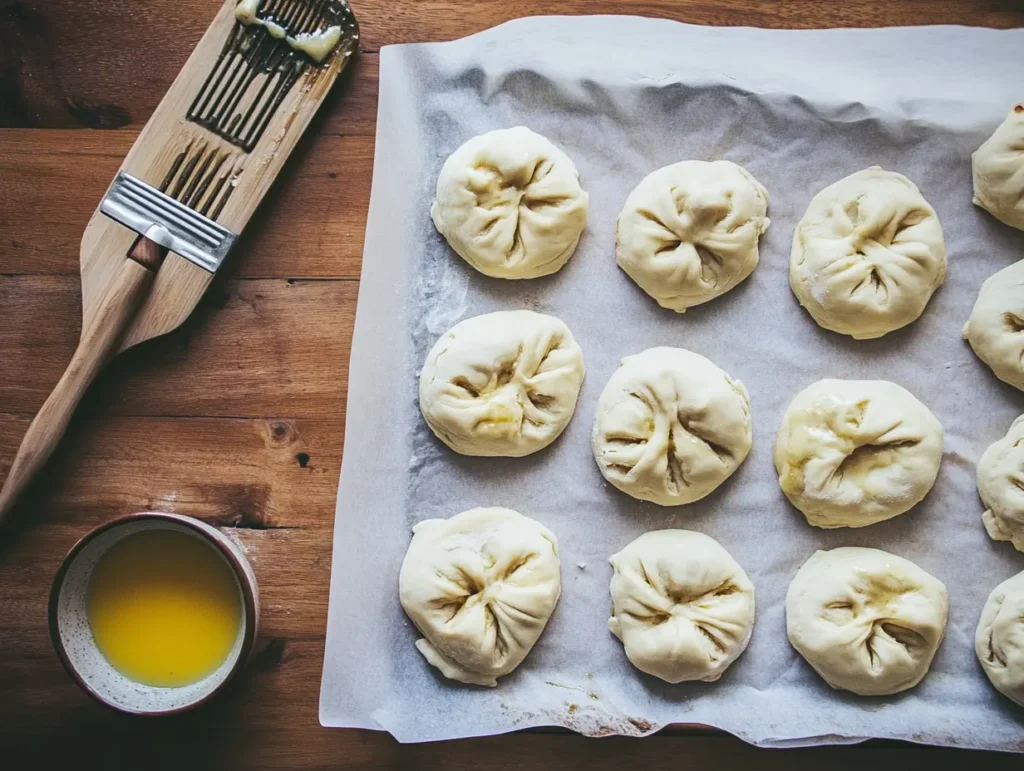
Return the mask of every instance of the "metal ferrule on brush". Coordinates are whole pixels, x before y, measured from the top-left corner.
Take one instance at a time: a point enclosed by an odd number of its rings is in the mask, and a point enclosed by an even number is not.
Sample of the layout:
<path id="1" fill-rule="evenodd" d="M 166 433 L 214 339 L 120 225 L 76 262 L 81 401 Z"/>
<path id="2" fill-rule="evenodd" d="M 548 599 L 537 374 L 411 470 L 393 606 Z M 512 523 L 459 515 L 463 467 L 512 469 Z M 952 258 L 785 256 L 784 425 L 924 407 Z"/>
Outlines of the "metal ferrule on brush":
<path id="1" fill-rule="evenodd" d="M 214 221 L 155 188 L 121 170 L 101 203 L 99 211 L 116 221 L 210 272 L 216 272 L 234 244 L 237 235 Z"/>

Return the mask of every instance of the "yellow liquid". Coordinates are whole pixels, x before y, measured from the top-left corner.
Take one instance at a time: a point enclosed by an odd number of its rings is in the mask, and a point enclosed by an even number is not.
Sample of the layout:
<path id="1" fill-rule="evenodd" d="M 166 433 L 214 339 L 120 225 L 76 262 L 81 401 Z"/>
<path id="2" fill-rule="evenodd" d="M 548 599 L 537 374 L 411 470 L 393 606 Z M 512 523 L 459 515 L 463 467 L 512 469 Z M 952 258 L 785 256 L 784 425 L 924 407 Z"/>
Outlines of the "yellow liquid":
<path id="1" fill-rule="evenodd" d="M 153 686 L 178 687 L 194 683 L 216 670 L 228 656 L 236 640 L 242 617 L 240 590 L 232 570 L 212 546 L 186 534 L 168 530 L 149 530 L 125 537 L 102 555 L 91 576 L 87 596 L 87 615 L 96 644 L 111 665 L 131 680 Z"/>

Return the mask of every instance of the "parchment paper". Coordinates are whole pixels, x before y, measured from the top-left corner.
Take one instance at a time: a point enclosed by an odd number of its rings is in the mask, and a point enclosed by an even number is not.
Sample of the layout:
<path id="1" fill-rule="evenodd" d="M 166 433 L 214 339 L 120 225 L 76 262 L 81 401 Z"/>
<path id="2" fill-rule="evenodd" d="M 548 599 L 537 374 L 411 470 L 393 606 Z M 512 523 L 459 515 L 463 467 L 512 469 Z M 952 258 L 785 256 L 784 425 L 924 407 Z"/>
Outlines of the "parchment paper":
<path id="1" fill-rule="evenodd" d="M 971 205 L 970 155 L 1024 94 L 1024 32 L 942 27 L 856 31 L 773 31 L 705 28 L 632 17 L 523 19 L 453 43 L 385 47 L 381 53 L 379 114 L 374 176 L 351 365 L 344 459 L 337 506 L 329 618 L 320 710 L 323 725 L 384 729 L 405 742 L 494 734 L 534 726 L 563 726 L 589 734 L 647 734 L 669 723 L 711 724 L 761 746 L 843 743 L 878 736 L 944 745 L 1024 751 L 1024 712 L 992 689 L 975 659 L 972 637 L 984 602 L 994 585 L 1024 568 L 1024 555 L 987 539 L 973 477 L 978 457 L 1024 409 L 1024 395 L 996 381 L 960 337 L 983 279 L 1024 255 L 1024 237 Z M 415 522 L 484 505 L 509 506 L 545 523 L 561 541 L 563 595 L 548 628 L 522 666 L 492 689 L 451 684 L 429 666 L 412 645 L 418 635 L 397 601 L 398 572 Z M 948 246 L 949 275 L 919 321 L 878 341 L 858 341 L 821 330 L 797 304 L 786 280 L 792 232 L 813 195 L 831 182 L 874 163 L 909 175 L 940 214 Z M 890 379 L 907 387 L 935 412 L 945 427 L 945 453 L 937 484 L 924 502 L 906 515 L 864 529 L 816 530 L 783 498 L 770 453 L 782 414 L 797 391 L 821 377 Z M 657 345 L 682 346 L 707 356 L 748 387 L 752 402 L 755 446 L 744 464 L 718 491 L 697 504 L 667 509 L 630 499 L 602 481 L 588 444 L 597 398 L 621 357 Z M 466 458 L 447 450 L 428 430 L 417 407 L 417 379 L 424 357 L 438 336 L 460 319 L 494 310 L 526 307 L 556 315 L 568 324 L 585 352 L 587 374 L 575 418 L 555 445 L 523 459 Z M 792 575 L 815 550 L 843 545 L 875 546 L 903 555 L 946 582 L 952 610 L 946 637 L 923 684 L 899 696 L 868 699 L 829 689 L 785 639 L 784 596 Z M 547 136 L 574 159 L 591 202 L 588 229 L 570 263 L 554 277 L 525 281 L 487 279 L 457 257 L 434 230 L 428 212 L 438 171 L 447 155 L 475 134 L 522 123 Z M 756 586 L 756 625 L 749 649 L 717 683 L 669 685 L 634 670 L 608 629 L 610 555 L 647 530 L 673 527 L 697 530 L 715 538 L 741 563 Z M 725 296 L 680 315 L 661 309 L 614 265 L 614 222 L 627 195 L 646 173 L 677 160 L 726 158 L 747 167 L 770 191 L 772 225 L 761 243 L 761 262 L 750 278 Z"/>

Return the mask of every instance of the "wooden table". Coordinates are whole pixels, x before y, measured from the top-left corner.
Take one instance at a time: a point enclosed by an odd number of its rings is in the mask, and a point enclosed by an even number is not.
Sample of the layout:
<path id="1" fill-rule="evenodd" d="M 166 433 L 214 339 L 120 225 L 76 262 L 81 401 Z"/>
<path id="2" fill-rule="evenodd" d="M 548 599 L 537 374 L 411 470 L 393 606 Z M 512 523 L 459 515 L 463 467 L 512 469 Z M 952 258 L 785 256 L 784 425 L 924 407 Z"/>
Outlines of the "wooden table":
<path id="1" fill-rule="evenodd" d="M 583 0 L 549 1 L 353 0 L 364 33 L 358 64 L 330 99 L 204 301 L 184 328 L 122 356 L 91 389 L 54 460 L 18 508 L 13 526 L 0 536 L 0 767 L 15 769 L 94 759 L 107 767 L 320 768 L 469 768 L 492 763 L 552 768 L 727 768 L 900 767 L 945 760 L 1019 769 L 1019 758 L 962 754 L 893 744 L 780 753 L 760 751 L 713 732 L 632 739 L 589 740 L 559 733 L 533 733 L 454 743 L 403 747 L 381 733 L 321 729 L 317 712 L 330 569 L 334 500 L 342 450 L 348 363 L 373 158 L 379 47 L 385 44 L 458 38 L 516 16 L 546 13 L 636 13 L 697 23 L 789 27 L 951 23 L 1004 27 L 1024 25 L 1024 4 L 1018 0 L 789 0 Z M 218 0 L 5 0 L 0 6 L 0 479 L 5 474 L 23 432 L 69 360 L 81 326 L 77 247 L 86 222 L 132 142 L 216 11 Z M 141 510 L 176 511 L 222 525 L 246 548 L 260 581 L 264 611 L 262 648 L 244 674 L 219 700 L 192 714 L 160 720 L 128 719 L 93 704 L 64 674 L 50 646 L 45 611 L 50 583 L 62 555 L 84 532 L 115 516 Z"/>

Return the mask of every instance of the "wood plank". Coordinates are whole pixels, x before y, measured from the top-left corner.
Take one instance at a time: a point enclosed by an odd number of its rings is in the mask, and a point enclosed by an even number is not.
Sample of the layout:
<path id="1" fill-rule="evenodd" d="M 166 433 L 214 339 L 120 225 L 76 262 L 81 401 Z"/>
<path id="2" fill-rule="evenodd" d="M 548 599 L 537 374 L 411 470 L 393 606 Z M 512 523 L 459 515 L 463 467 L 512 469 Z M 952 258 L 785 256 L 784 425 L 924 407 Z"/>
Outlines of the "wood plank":
<path id="1" fill-rule="evenodd" d="M 358 287 L 353 281 L 230 280 L 216 283 L 191 318 L 178 330 L 122 354 L 103 372 L 85 398 L 81 411 L 106 416 L 118 414 L 235 416 L 312 417 L 335 418 L 343 412 L 349 353 Z M 0 330 L 0 353 L 6 366 L 0 371 L 0 412 L 30 416 L 36 412 L 63 371 L 77 343 L 80 306 L 78 280 L 68 276 L 0 277 L 0 307 L 4 311 Z M 0 453 L 0 464 L 10 460 Z"/>
<path id="2" fill-rule="evenodd" d="M 619 738 L 591 739 L 559 733 L 539 732 L 421 745 L 401 745 L 379 732 L 326 730 L 317 726 L 316 699 L 294 684 L 318 680 L 322 642 L 277 639 L 219 699 L 193 713 L 160 720 L 138 721 L 95 708 L 63 675 L 55 661 L 33 696 L 32 708 L 58 719 L 73 719 L 74 730 L 64 732 L 62 742 L 45 741 L 53 734 L 49 727 L 26 720 L 24 710 L 0 707 L 0 717 L 19 729 L 6 751 L 30 753 L 37 767 L 50 768 L 87 759 L 103 760 L 107 768 L 243 768 L 249 771 L 311 769 L 450 769 L 454 771 L 489 768 L 497 761 L 503 768 L 606 771 L 634 768 L 655 771 L 676 771 L 681 767 L 728 771 L 747 768 L 794 771 L 855 771 L 865 768 L 881 771 L 941 767 L 980 763 L 989 771 L 1019 770 L 1019 758 L 997 753 L 972 753 L 875 743 L 858 748 L 825 748 L 787 751 L 759 750 L 728 736 L 661 736 L 640 740 Z M 0 669 L 0 681 L 26 685 Z"/>
<path id="3" fill-rule="evenodd" d="M 331 418 L 303 419 L 271 418 L 260 419 L 172 418 L 114 416 L 96 409 L 80 411 L 42 478 L 17 505 L 13 530 L 5 530 L 0 549 L 10 550 L 11 559 L 41 559 L 38 547 L 47 546 L 46 560 L 54 560 L 88 530 L 116 516 L 146 510 L 170 511 L 198 517 L 215 524 L 254 530 L 282 528 L 316 528 L 331 530 L 344 424 L 343 408 Z M 4 474 L 29 418 L 0 414 L 0 477 Z M 37 527 L 63 528 L 44 542 L 34 541 Z M 0 571 L 11 570 L 9 562 L 0 559 Z M 18 542 L 22 537 L 29 539 L 22 548 Z M 0 579 L 0 588 L 6 590 L 8 583 Z"/>
<path id="4" fill-rule="evenodd" d="M 310 131 L 319 134 L 343 136 L 374 136 L 376 131 L 376 120 L 379 78 L 379 54 L 375 51 L 362 51 L 342 74 L 334 88 L 323 104 L 319 113 L 310 127 Z"/>
<path id="5" fill-rule="evenodd" d="M 982 0 L 903 0 L 879 3 L 875 0 L 847 0 L 837 3 L 818 3 L 789 0 L 714 0 L 591 0 L 553 5 L 549 0 L 521 0 L 515 3 L 468 2 L 460 0 L 427 0 L 417 3 L 379 6 L 375 4 L 360 16 L 364 31 L 362 43 L 368 51 L 397 42 L 421 42 L 459 38 L 518 17 L 552 14 L 625 14 L 671 19 L 695 24 L 776 28 L 854 27 L 898 26 L 922 24 L 958 24 L 997 27 L 1012 27 L 1024 24 L 1024 8 L 1014 3 L 995 3 Z"/>
<path id="6" fill-rule="evenodd" d="M 108 129 L 145 124 L 217 12 L 217 0 L 152 0 L 144 5 L 133 3 L 84 4 L 70 0 L 29 0 L 9 4 L 0 9 L 0 127 Z M 377 85 L 377 56 L 365 49 L 352 67 L 347 68 L 312 128 L 334 134 L 373 135 Z"/>
<path id="7" fill-rule="evenodd" d="M 214 0 L 149 0 L 145 3 L 82 3 L 75 0 L 26 0 L 8 5 L 0 17 L 0 126 L 67 128 L 108 128 L 145 123 L 214 15 L 218 6 Z M 874 26 L 934 23 L 1003 27 L 1024 26 L 1024 8 L 1018 2 L 982 0 L 903 0 L 881 3 L 876 0 L 846 0 L 841 3 L 818 4 L 791 0 L 654 0 L 593 0 L 552 4 L 547 0 L 523 0 L 513 3 L 425 0 L 387 3 L 355 0 L 353 6 L 361 25 L 363 53 L 374 52 L 386 44 L 455 39 L 517 17 L 549 13 L 636 14 L 700 24 L 806 28 L 825 26 Z M 332 133 L 372 133 L 376 61 L 366 56 L 366 67 L 358 66 L 348 100 L 341 104 L 332 96 L 324 126 Z"/>
<path id="8" fill-rule="evenodd" d="M 373 137 L 309 136 L 302 141 L 261 208 L 256 213 L 223 271 L 228 275 L 247 277 L 325 277 L 358 278 L 361 258 L 373 163 Z M 66 130 L 43 131 L 0 129 L 0 274 L 79 274 L 79 244 L 86 225 L 138 133 L 135 128 L 109 132 Z"/>

